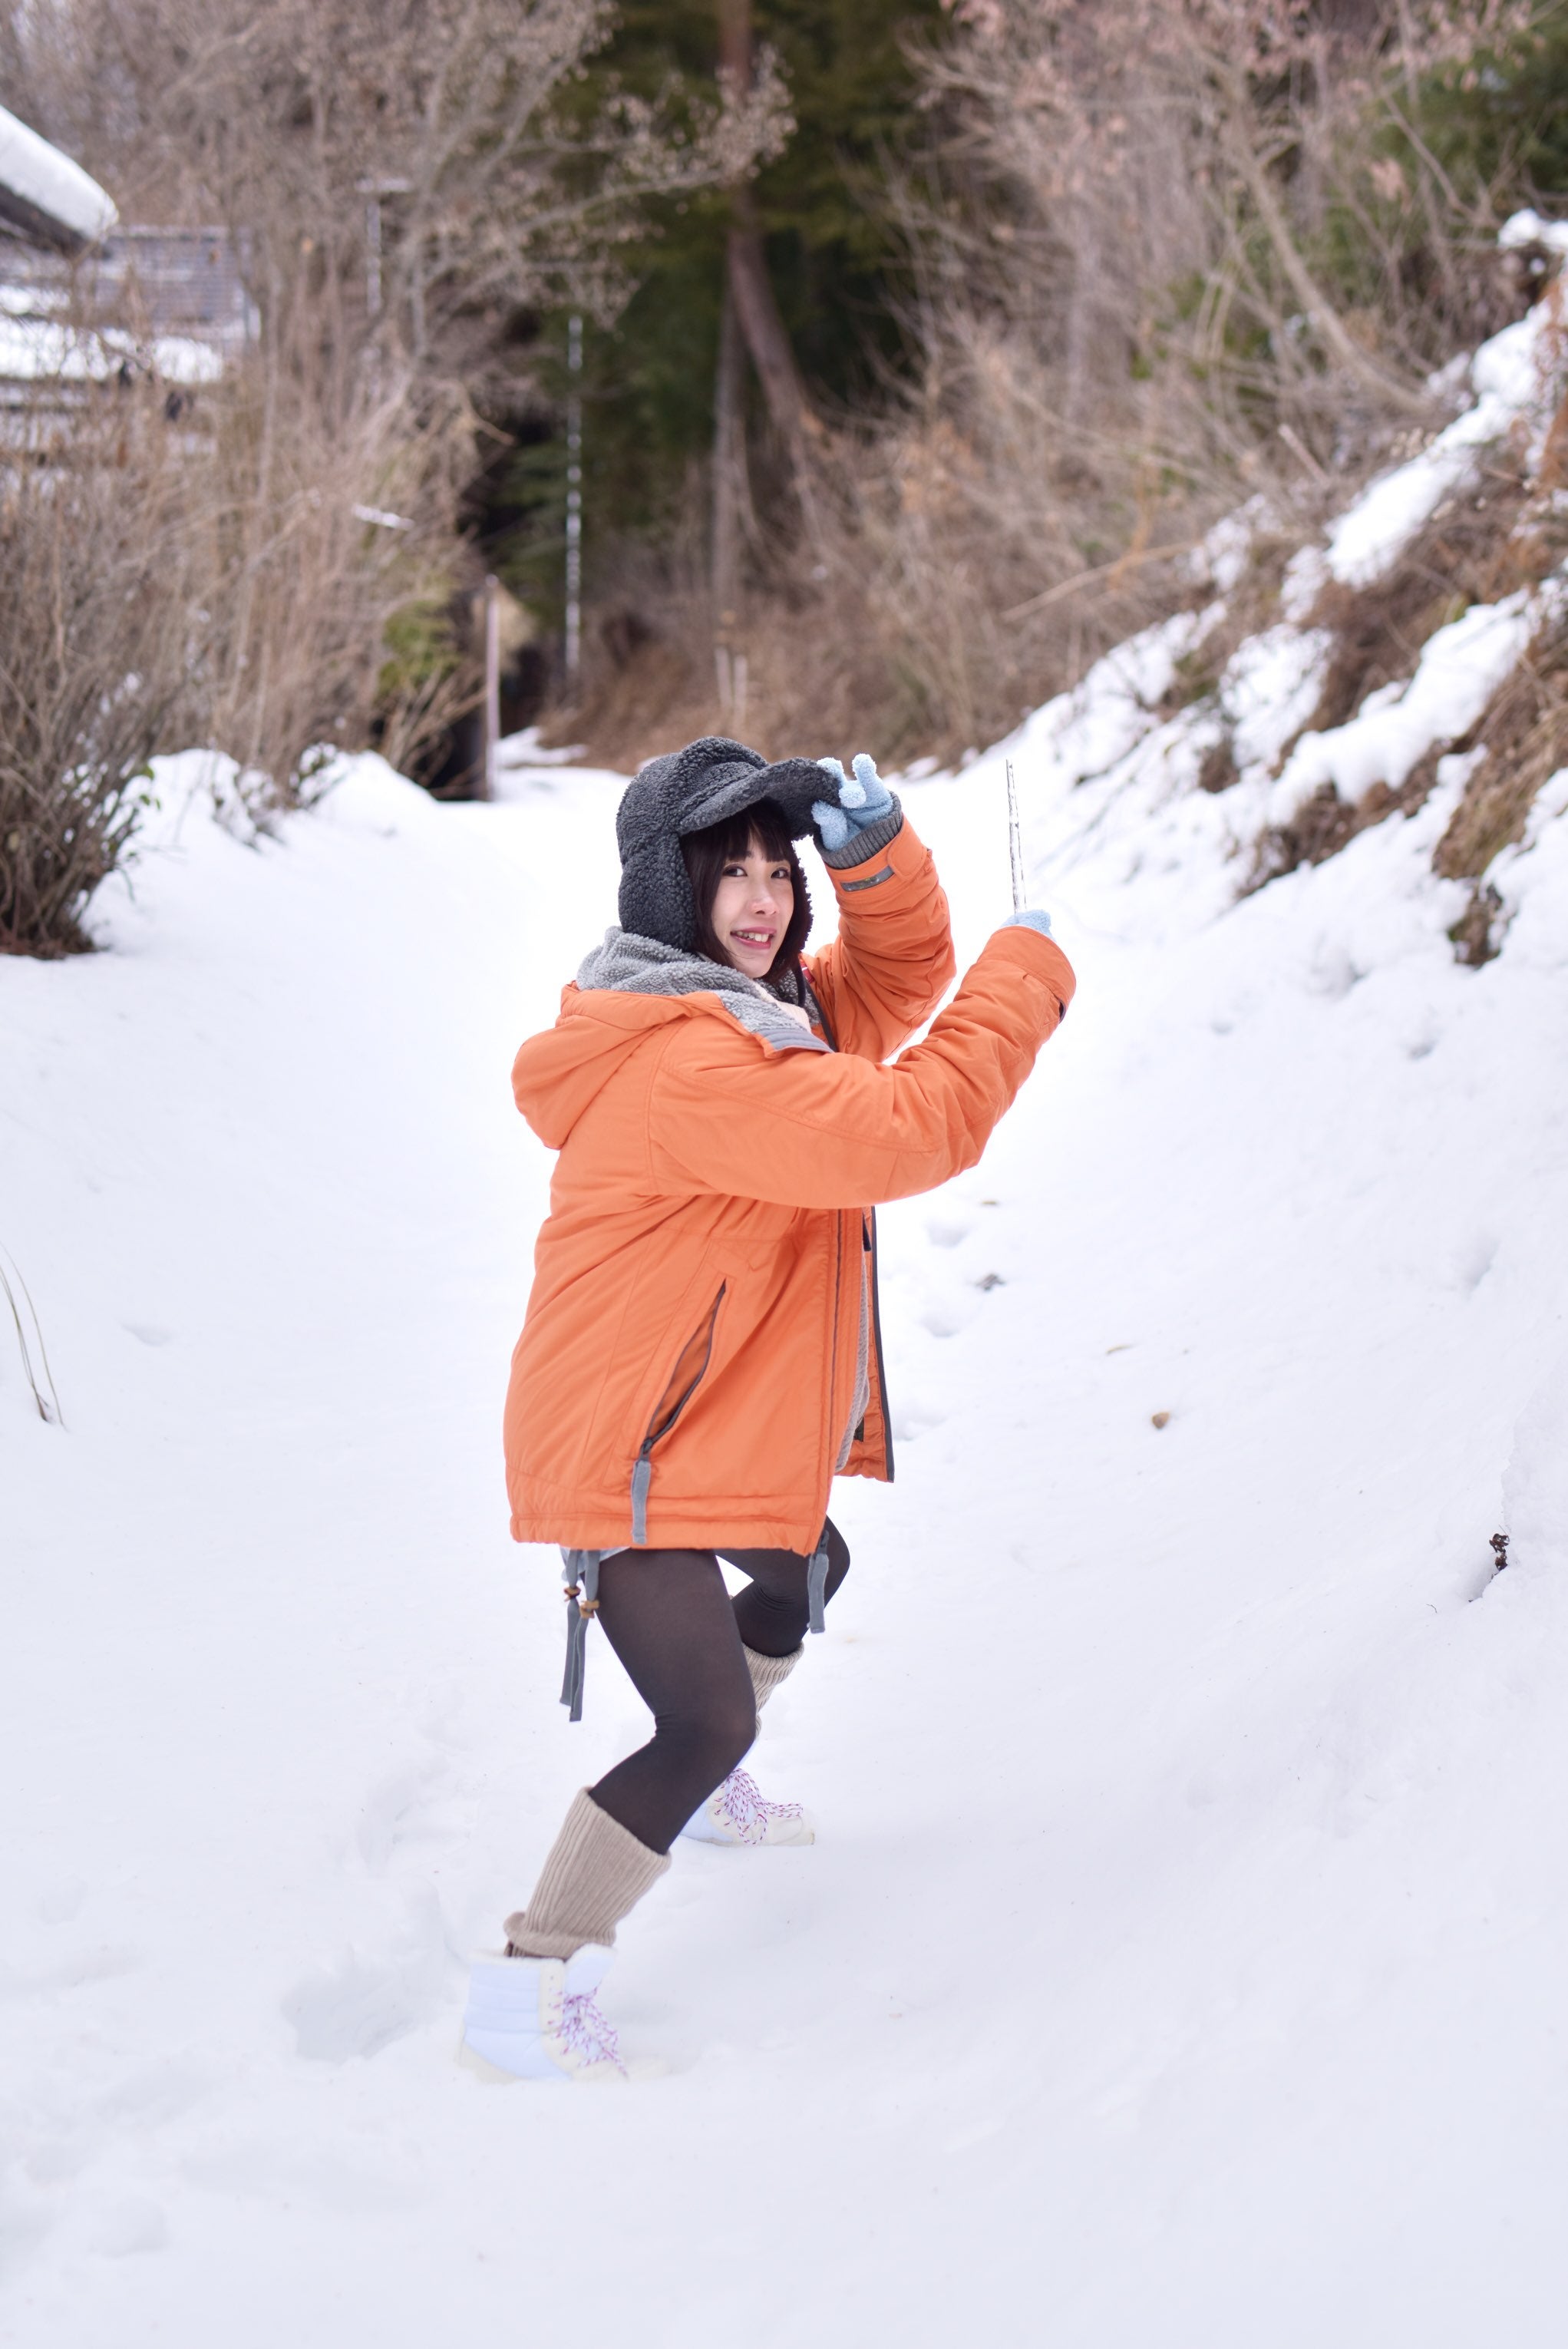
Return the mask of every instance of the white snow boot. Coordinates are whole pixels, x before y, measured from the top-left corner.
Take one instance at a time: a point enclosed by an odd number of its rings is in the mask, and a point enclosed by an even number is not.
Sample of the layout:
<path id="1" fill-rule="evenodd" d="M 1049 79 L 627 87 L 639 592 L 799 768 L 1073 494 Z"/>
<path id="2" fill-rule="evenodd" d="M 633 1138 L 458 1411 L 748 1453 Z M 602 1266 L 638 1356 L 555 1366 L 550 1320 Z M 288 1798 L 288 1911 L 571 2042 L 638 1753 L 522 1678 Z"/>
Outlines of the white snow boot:
<path id="1" fill-rule="evenodd" d="M 594 1996 L 614 1958 L 609 1948 L 588 1943 L 568 1959 L 511 1957 L 477 1960 L 471 1969 L 463 2033 L 464 2054 L 474 2069 L 496 2071 L 511 2078 L 595 2083 L 627 2079 L 616 2033 L 598 2009 Z"/>
<path id="2" fill-rule="evenodd" d="M 742 1768 L 735 1769 L 680 1831 L 684 1838 L 732 1847 L 808 1845 L 815 1842 L 814 1825 L 803 1807 L 796 1803 L 772 1801 L 763 1796 L 754 1779 Z"/>

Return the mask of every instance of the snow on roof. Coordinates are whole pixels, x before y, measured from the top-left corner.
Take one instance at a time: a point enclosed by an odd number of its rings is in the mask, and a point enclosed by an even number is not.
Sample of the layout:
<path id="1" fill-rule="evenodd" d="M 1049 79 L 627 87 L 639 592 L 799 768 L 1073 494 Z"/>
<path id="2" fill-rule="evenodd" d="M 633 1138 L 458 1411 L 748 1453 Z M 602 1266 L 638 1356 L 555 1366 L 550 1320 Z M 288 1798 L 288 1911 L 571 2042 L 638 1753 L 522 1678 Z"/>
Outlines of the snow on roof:
<path id="1" fill-rule="evenodd" d="M 140 340 L 120 328 L 80 327 L 39 312 L 46 305 L 31 289 L 0 285 L 0 382 L 103 381 L 124 367 L 147 367 L 165 383 L 189 385 L 214 382 L 222 375 L 222 353 L 192 336 L 159 335 Z"/>
<path id="2" fill-rule="evenodd" d="M 0 106 L 0 217 L 36 241 L 73 252 L 99 241 L 118 221 L 118 211 L 109 196 L 81 167 Z"/>

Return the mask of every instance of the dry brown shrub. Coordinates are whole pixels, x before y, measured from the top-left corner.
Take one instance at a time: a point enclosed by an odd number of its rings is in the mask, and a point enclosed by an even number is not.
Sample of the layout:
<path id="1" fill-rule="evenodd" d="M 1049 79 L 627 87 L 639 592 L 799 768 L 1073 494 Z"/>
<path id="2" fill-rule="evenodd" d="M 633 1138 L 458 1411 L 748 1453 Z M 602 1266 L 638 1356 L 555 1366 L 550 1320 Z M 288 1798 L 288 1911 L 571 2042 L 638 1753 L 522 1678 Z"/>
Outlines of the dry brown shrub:
<path id="1" fill-rule="evenodd" d="M 7 410 L 11 444 L 0 467 L 0 951 L 53 957 L 90 946 L 80 917 L 92 893 L 125 857 L 147 802 L 150 760 L 190 712 L 190 669 L 201 653 L 190 564 L 190 482 L 181 435 L 170 426 L 157 386 L 116 381 L 78 393 L 67 415 L 52 401 Z"/>
<path id="2" fill-rule="evenodd" d="M 1431 761 L 1421 762 L 1398 789 L 1377 781 L 1355 802 L 1343 802 L 1332 782 L 1320 785 L 1284 825 L 1266 827 L 1254 843 L 1251 868 L 1242 894 L 1248 895 L 1305 864 L 1319 864 L 1338 853 L 1354 838 L 1395 812 L 1408 813 L 1422 804 L 1431 788 L 1435 752 Z"/>
<path id="3" fill-rule="evenodd" d="M 458 501 L 470 442 L 462 409 L 417 408 L 411 384 L 377 387 L 335 416 L 296 373 L 272 372 L 263 360 L 238 368 L 208 403 L 207 496 L 194 516 L 191 558 L 206 621 L 199 674 L 202 737 L 239 761 L 253 817 L 308 796 L 315 752 L 363 746 L 375 733 L 394 764 L 409 761 L 476 697 L 480 681 L 449 627 Z M 419 658 L 399 666 L 388 654 L 401 623 L 429 639 Z"/>

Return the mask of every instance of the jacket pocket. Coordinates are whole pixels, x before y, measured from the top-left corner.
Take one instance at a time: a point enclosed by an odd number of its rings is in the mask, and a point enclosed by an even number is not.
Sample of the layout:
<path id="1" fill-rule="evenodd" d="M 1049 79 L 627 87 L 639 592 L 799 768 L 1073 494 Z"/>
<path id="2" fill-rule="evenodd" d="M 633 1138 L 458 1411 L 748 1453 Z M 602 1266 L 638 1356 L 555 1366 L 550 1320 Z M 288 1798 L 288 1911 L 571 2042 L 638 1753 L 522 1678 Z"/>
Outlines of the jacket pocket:
<path id="1" fill-rule="evenodd" d="M 727 1291 L 727 1282 L 721 1283 L 707 1312 L 680 1350 L 643 1439 L 632 1477 L 633 1547 L 642 1547 L 646 1543 L 646 1508 L 653 1471 L 652 1452 L 672 1431 L 701 1385 L 710 1364 L 718 1315 Z"/>

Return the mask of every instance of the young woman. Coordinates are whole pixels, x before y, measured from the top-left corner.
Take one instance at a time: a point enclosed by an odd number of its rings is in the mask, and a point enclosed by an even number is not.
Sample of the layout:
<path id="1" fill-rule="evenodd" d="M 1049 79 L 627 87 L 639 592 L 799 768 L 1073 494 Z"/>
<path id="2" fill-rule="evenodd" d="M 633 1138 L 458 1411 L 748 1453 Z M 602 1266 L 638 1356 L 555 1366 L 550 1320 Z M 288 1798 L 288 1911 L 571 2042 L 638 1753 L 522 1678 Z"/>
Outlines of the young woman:
<path id="1" fill-rule="evenodd" d="M 1075 978 L 1042 914 L 1016 916 L 993 936 L 923 1043 L 889 1061 L 934 1011 L 955 974 L 946 904 L 931 860 L 869 760 L 769 762 L 737 741 L 707 737 L 642 768 L 618 810 L 621 924 L 584 962 L 553 1029 L 524 1044 L 513 1071 L 518 1106 L 558 1158 L 505 1417 L 513 1536 L 560 1546 L 567 1561 L 569 1700 L 580 1709 L 583 1635 L 593 1612 L 655 1721 L 652 1740 L 576 1796 L 527 1906 L 506 1920 L 507 1956 L 474 1966 L 464 2033 L 471 2054 L 516 2077 L 618 2077 L 615 2038 L 593 2002 L 620 1921 L 665 1870 L 682 1830 L 730 1844 L 811 1840 L 798 1806 L 765 1803 L 738 1766 L 756 1736 L 758 1709 L 794 1668 L 850 1562 L 826 1509 L 834 1475 L 892 1475 L 876 1294 L 874 1204 L 931 1189 L 974 1163 L 1071 999 Z M 803 960 L 811 909 L 793 843 L 815 836 L 839 900 L 838 940 Z M 748 1578 L 732 1602 L 718 1568 L 721 1557 Z"/>

